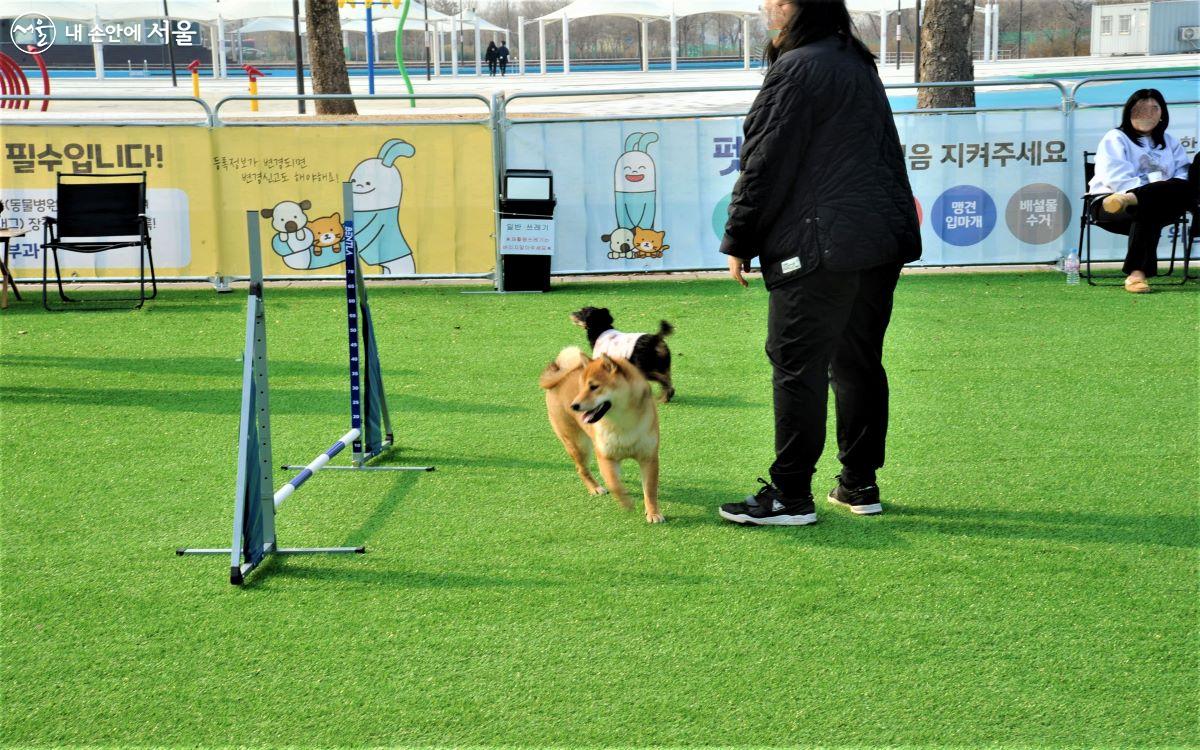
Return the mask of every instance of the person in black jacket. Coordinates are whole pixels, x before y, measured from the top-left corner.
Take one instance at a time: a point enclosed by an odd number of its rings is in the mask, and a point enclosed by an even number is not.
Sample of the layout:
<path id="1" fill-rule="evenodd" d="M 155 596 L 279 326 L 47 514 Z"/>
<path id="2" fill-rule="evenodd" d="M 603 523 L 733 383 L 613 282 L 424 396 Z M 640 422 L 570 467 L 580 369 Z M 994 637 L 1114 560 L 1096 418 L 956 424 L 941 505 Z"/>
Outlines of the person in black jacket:
<path id="1" fill-rule="evenodd" d="M 888 412 L 888 382 L 882 363 L 882 348 L 901 265 L 920 257 L 921 245 L 915 204 L 891 110 L 871 53 L 854 35 L 844 0 L 785 2 L 766 0 L 767 28 L 779 31 L 766 46 L 766 78 L 744 123 L 742 171 L 733 191 L 721 252 L 727 255 L 731 277 L 745 287 L 751 261 L 757 257 L 769 295 L 766 351 L 773 368 L 776 459 L 762 488 L 742 502 L 723 504 L 719 515 L 733 522 L 758 525 L 804 525 L 816 521 L 810 482 L 825 441 L 828 392 L 831 379 L 835 397 L 839 458 L 843 467 L 829 499 L 863 515 L 882 511 L 875 473 L 883 464 Z"/>
<path id="2" fill-rule="evenodd" d="M 489 75 L 494 77 L 497 71 L 498 49 L 493 39 L 489 44 L 485 52 L 485 60 L 488 66 Z"/>
<path id="3" fill-rule="evenodd" d="M 506 75 L 506 71 L 510 52 L 505 39 L 497 50 L 497 57 L 502 77 Z"/>

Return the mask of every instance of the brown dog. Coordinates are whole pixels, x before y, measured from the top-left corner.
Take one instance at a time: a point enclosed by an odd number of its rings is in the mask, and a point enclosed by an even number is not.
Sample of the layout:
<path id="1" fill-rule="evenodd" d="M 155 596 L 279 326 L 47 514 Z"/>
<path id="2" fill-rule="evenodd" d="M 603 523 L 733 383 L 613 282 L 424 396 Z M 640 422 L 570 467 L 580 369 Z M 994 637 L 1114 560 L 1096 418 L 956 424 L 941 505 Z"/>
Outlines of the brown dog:
<path id="1" fill-rule="evenodd" d="M 648 382 L 638 369 L 625 360 L 604 355 L 591 360 L 577 347 L 567 347 L 542 373 L 539 384 L 545 390 L 549 419 L 552 427 L 574 462 L 578 473 L 590 493 L 596 496 L 605 492 L 592 475 L 587 464 L 594 445 L 602 478 L 623 508 L 629 509 L 633 507 L 620 480 L 619 465 L 621 460 L 631 458 L 638 461 L 643 485 L 646 520 L 650 523 L 661 523 L 664 519 L 658 509 L 659 450 L 659 427 L 655 404 Z"/>

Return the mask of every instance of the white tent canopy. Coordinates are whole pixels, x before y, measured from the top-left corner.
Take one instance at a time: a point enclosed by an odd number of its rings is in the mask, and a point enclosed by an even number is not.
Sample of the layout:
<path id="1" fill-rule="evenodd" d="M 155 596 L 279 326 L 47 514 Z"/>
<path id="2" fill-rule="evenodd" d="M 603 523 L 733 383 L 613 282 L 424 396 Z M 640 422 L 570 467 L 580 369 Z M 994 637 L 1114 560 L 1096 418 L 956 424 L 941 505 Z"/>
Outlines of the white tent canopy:
<path id="1" fill-rule="evenodd" d="M 918 0 L 845 0 L 848 10 L 852 13 L 879 14 L 879 26 L 880 30 L 879 53 L 881 64 L 886 60 L 888 40 L 895 32 L 895 26 L 888 27 L 889 14 L 905 10 L 911 10 L 918 7 Z M 998 59 L 999 24 L 998 18 L 999 8 L 999 0 L 981 0 L 983 5 L 974 7 L 975 12 L 984 13 L 983 56 L 984 61 L 994 61 Z M 922 8 L 926 0 L 921 1 Z"/>
<path id="2" fill-rule="evenodd" d="M 292 19 L 279 17 L 265 17 L 252 20 L 237 29 L 238 33 L 247 34 L 261 32 L 277 32 L 292 33 L 294 28 Z M 367 29 L 366 19 L 342 21 L 341 28 L 343 32 L 366 33 Z M 374 22 L 373 29 L 376 34 L 394 32 L 397 18 Z M 424 18 L 410 16 L 405 23 L 404 31 L 424 31 Z M 485 31 L 503 31 L 502 29 L 481 19 L 480 28 Z M 448 25 L 451 19 L 447 18 L 435 20 L 431 14 L 429 26 Z M 300 19 L 300 34 L 306 34 L 306 20 Z M 472 27 L 464 22 L 464 26 Z"/>
<path id="3" fill-rule="evenodd" d="M 760 0 L 682 0 L 673 4 L 676 17 L 684 17 L 708 13 L 755 17 L 760 15 L 762 3 Z"/>
<path id="4" fill-rule="evenodd" d="M 542 16 L 534 20 L 541 21 L 560 21 L 564 19 L 576 19 L 600 16 L 614 16 L 641 19 L 664 19 L 670 16 L 672 2 L 668 0 L 620 0 L 616 3 L 612 0 L 576 0 L 565 7 Z"/>
<path id="5" fill-rule="evenodd" d="M 292 33 L 294 29 L 293 20 L 277 17 L 265 17 L 255 19 L 238 28 L 237 32 L 241 34 L 248 34 L 260 32 L 281 32 Z M 306 34 L 306 21 L 300 20 L 300 34 Z"/>
<path id="6" fill-rule="evenodd" d="M 161 0 L 106 0 L 102 2 L 78 0 L 54 0 L 50 2 L 35 0 L 0 0 L 0 17 L 9 18 L 34 13 L 55 19 L 70 20 L 121 20 L 159 18 L 163 17 L 163 5 Z M 205 22 L 212 22 L 218 18 L 217 3 L 213 0 L 167 0 L 172 17 Z"/>
<path id="7" fill-rule="evenodd" d="M 461 15 L 463 29 L 473 30 L 477 19 L 480 30 L 493 33 L 498 33 L 507 34 L 508 30 L 498 26 L 488 21 L 473 11 L 466 11 Z"/>
<path id="8" fill-rule="evenodd" d="M 749 31 L 751 21 L 759 12 L 762 0 L 575 0 L 565 7 L 535 19 L 538 24 L 541 68 L 545 73 L 545 23 L 563 23 L 564 72 L 570 72 L 570 20 L 599 16 L 634 18 L 640 25 L 643 70 L 649 69 L 647 23 L 662 20 L 670 23 L 671 70 L 677 69 L 677 18 L 707 13 L 733 15 L 741 19 L 743 31 L 743 67 L 750 67 Z M 290 31 L 294 0 L 166 0 L 172 19 L 185 19 L 211 25 L 219 52 L 213 57 L 224 76 L 224 21 L 250 21 L 243 29 Z M 92 22 L 160 18 L 164 15 L 161 0 L 0 0 L 0 18 L 11 18 L 34 12 L 56 19 Z M 506 30 L 468 12 L 451 16 L 429 9 L 416 0 L 411 0 L 405 31 L 423 30 L 426 16 L 439 34 L 456 29 L 467 32 L 503 34 Z M 880 14 L 880 59 L 887 55 L 888 38 L 894 35 L 895 25 L 889 25 L 889 13 L 915 7 L 918 0 L 845 0 L 850 12 Z M 984 13 L 984 60 L 996 59 L 998 52 L 998 0 L 980 0 L 983 5 L 975 10 Z M 340 9 L 343 30 L 365 32 L 366 9 L 364 0 Z M 383 22 L 375 33 L 394 31 L 386 19 L 397 19 L 403 11 L 387 0 L 376 0 L 372 8 L 372 19 Z M 95 43 L 97 77 L 103 77 L 103 46 Z M 518 30 L 519 60 L 524 71 L 524 20 Z M 452 46 L 453 69 L 457 72 L 456 45 Z M 287 27 L 273 23 L 268 19 L 288 19 Z M 298 4 L 303 15 L 305 2 Z"/>
<path id="9" fill-rule="evenodd" d="M 0 0 L 0 18 L 10 18 L 33 13 L 64 20 L 122 20 L 163 18 L 163 0 L 106 0 L 102 2 L 79 0 Z M 204 22 L 247 20 L 263 18 L 293 18 L 293 0 L 166 0 L 171 17 Z M 403 8 L 393 8 L 391 2 L 376 2 L 372 8 L 373 19 L 401 17 Z M 366 7 L 361 1 L 355 6 L 348 5 L 340 9 L 340 16 L 345 20 L 366 19 Z M 416 0 L 412 0 L 408 16 L 424 18 L 425 6 Z M 449 18 L 445 14 L 429 9 L 429 20 Z M 301 17 L 304 18 L 305 2 L 299 2 Z"/>
<path id="10" fill-rule="evenodd" d="M 743 34 L 743 67 L 748 69 L 750 65 L 749 32 L 750 21 L 760 13 L 761 0 L 617 0 L 575 0 L 566 7 L 534 19 L 538 23 L 541 70 L 545 72 L 545 54 L 544 31 L 546 22 L 559 22 L 563 24 L 563 72 L 570 72 L 569 37 L 569 22 L 573 19 L 601 16 L 631 17 L 639 22 L 641 37 L 642 67 L 644 71 L 649 69 L 647 23 L 656 20 L 668 21 L 670 25 L 670 50 L 671 70 L 677 70 L 677 51 L 678 45 L 677 18 L 708 13 L 734 15 L 741 19 Z M 524 54 L 522 50 L 521 59 L 523 68 Z M 523 39 L 523 23 L 520 30 Z"/>
<path id="11" fill-rule="evenodd" d="M 224 58 L 226 21 L 248 21 L 238 30 L 243 33 L 258 31 L 293 31 L 293 0 L 167 0 L 167 9 L 173 20 L 189 20 L 211 25 L 213 38 L 217 40 L 214 61 L 220 76 L 227 75 Z M 12 18 L 35 13 L 58 20 L 91 22 L 160 19 L 164 17 L 162 0 L 0 0 L 0 18 Z M 440 34 L 459 19 L 426 7 L 417 0 L 410 0 L 405 31 L 423 31 L 426 19 Z M 395 31 L 395 23 L 403 13 L 403 6 L 396 8 L 386 0 L 376 0 L 371 11 L 375 34 Z M 359 0 L 356 4 L 343 6 L 339 12 L 343 31 L 365 33 L 367 13 L 365 2 Z M 462 28 L 473 28 L 477 18 L 480 32 L 503 33 L 503 29 L 472 13 L 463 13 Z M 103 43 L 93 44 L 97 78 L 103 78 Z M 303 34 L 305 2 L 299 2 L 301 30 Z"/>

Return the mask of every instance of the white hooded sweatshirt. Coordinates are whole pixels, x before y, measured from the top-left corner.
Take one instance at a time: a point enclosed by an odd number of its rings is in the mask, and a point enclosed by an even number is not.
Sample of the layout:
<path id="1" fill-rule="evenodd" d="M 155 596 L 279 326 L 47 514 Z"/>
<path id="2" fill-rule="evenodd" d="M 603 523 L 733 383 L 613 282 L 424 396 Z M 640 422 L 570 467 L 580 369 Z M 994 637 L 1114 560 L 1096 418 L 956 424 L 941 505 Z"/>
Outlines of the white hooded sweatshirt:
<path id="1" fill-rule="evenodd" d="M 1157 148 L 1150 137 L 1142 137 L 1135 142 L 1119 129 L 1114 128 L 1104 135 L 1098 146 L 1095 161 L 1095 174 L 1089 185 L 1088 193 L 1095 195 L 1123 192 L 1154 182 L 1175 178 L 1187 179 L 1190 162 L 1180 142 L 1167 131 L 1163 135 L 1165 148 Z"/>

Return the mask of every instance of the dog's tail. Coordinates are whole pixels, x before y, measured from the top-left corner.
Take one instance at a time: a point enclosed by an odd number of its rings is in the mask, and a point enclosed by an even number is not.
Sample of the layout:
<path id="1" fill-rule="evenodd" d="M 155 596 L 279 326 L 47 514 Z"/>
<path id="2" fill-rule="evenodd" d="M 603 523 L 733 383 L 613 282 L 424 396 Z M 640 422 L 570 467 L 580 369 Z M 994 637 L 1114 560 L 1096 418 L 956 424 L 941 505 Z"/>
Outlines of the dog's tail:
<path id="1" fill-rule="evenodd" d="M 674 328 L 667 320 L 661 320 L 659 329 L 657 335 L 664 338 L 670 335 L 674 332 Z"/>
<path id="2" fill-rule="evenodd" d="M 554 388 L 573 371 L 582 366 L 582 350 L 576 346 L 571 346 L 563 349 L 559 354 L 556 359 L 546 366 L 539 379 L 539 387 L 548 390 Z"/>

